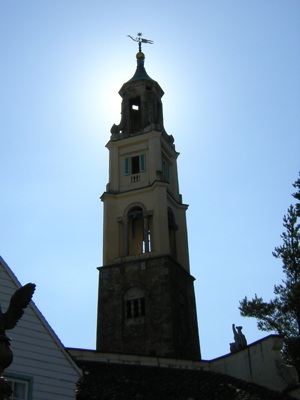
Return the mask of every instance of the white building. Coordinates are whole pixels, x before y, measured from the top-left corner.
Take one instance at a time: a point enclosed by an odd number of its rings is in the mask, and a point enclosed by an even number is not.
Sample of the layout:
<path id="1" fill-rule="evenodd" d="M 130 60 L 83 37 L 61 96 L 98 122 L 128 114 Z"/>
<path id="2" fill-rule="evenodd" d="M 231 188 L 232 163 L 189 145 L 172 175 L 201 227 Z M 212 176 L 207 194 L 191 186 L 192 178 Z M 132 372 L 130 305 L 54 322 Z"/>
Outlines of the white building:
<path id="1" fill-rule="evenodd" d="M 11 366 L 4 371 L 4 375 L 6 379 L 12 382 L 14 392 L 12 400 L 68 400 L 75 399 L 75 393 L 76 383 L 81 375 L 81 371 L 76 365 L 66 351 L 57 336 L 33 302 L 31 301 L 22 318 L 14 329 L 6 333 L 12 340 L 11 344 L 14 356 Z M 11 297 L 14 293 L 21 285 L 11 270 L 0 256 L 0 303 L 4 313 L 8 306 Z"/>

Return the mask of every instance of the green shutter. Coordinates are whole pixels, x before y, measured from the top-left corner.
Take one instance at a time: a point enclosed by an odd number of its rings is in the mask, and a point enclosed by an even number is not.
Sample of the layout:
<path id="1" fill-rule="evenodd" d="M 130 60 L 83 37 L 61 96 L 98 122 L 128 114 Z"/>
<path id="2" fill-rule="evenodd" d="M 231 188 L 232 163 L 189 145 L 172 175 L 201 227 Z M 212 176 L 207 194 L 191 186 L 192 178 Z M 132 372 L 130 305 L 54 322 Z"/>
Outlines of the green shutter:
<path id="1" fill-rule="evenodd" d="M 145 170 L 145 155 L 143 154 L 142 153 L 139 157 L 140 168 L 140 172 L 144 172 Z"/>
<path id="2" fill-rule="evenodd" d="M 124 175 L 129 175 L 129 164 L 130 166 L 129 161 L 129 157 L 125 157 L 127 158 L 124 158 Z"/>

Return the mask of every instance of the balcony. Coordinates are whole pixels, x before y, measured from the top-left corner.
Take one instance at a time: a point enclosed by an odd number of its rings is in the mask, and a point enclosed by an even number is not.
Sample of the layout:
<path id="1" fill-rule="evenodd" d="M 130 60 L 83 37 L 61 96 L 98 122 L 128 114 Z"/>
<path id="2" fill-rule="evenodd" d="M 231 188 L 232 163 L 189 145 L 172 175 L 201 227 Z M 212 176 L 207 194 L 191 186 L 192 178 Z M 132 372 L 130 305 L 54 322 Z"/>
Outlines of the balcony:
<path id="1" fill-rule="evenodd" d="M 134 174 L 136 175 L 131 175 L 131 183 L 135 183 L 140 182 L 140 174 Z"/>

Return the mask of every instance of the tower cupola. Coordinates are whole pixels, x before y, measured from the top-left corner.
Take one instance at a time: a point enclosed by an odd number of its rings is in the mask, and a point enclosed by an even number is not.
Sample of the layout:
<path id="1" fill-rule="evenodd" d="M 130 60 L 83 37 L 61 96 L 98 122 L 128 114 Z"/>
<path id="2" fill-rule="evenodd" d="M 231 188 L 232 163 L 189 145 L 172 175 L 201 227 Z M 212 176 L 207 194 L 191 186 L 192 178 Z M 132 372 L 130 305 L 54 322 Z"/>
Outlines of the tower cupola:
<path id="1" fill-rule="evenodd" d="M 163 125 L 163 113 L 161 97 L 165 94 L 159 84 L 148 75 L 144 66 L 145 59 L 145 55 L 141 50 L 136 54 L 137 66 L 135 73 L 130 80 L 123 84 L 119 92 L 122 98 L 121 113 L 121 120 L 118 125 L 114 124 L 111 129 L 111 140 L 118 140 L 145 133 L 154 130 L 163 132 L 169 142 L 173 142 L 173 138 L 166 134 Z"/>

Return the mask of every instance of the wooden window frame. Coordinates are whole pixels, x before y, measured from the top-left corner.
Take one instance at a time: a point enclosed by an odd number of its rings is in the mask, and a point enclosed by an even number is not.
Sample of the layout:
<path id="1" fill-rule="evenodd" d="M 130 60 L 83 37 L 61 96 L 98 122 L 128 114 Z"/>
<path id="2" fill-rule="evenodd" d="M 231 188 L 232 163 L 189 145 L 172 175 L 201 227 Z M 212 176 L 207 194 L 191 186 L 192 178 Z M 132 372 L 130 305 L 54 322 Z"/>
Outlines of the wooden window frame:
<path id="1" fill-rule="evenodd" d="M 146 171 L 146 157 L 144 153 L 135 156 L 125 157 L 124 160 L 124 174 L 125 176 L 132 175 L 144 172 Z M 138 159 L 138 164 L 136 164 L 135 169 L 137 165 L 137 170 L 133 172 L 133 163 L 136 163 L 137 157 Z"/>
<path id="2" fill-rule="evenodd" d="M 13 391 L 14 389 L 14 385 L 18 384 L 22 384 L 25 385 L 25 398 L 22 398 L 14 396 L 14 392 L 9 398 L 9 400 L 32 400 L 33 379 L 32 377 L 14 374 L 5 374 L 5 378 L 11 386 Z"/>

